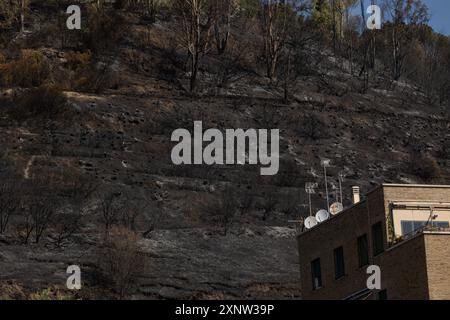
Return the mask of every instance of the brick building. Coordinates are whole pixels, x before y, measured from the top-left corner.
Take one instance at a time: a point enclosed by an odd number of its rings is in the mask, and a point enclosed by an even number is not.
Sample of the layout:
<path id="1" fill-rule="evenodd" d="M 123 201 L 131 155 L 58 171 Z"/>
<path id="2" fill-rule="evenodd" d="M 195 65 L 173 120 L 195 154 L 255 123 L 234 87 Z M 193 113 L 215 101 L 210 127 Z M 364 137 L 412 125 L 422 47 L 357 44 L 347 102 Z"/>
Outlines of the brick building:
<path id="1" fill-rule="evenodd" d="M 302 293 L 304 299 L 450 299 L 450 186 L 404 185 L 384 184 L 371 191 L 360 201 L 358 188 L 354 188 L 354 205 L 312 228 L 301 233 L 298 236 Z M 369 276 L 366 271 L 369 265 L 378 265 L 381 271 L 381 290 L 367 290 L 366 281 Z"/>

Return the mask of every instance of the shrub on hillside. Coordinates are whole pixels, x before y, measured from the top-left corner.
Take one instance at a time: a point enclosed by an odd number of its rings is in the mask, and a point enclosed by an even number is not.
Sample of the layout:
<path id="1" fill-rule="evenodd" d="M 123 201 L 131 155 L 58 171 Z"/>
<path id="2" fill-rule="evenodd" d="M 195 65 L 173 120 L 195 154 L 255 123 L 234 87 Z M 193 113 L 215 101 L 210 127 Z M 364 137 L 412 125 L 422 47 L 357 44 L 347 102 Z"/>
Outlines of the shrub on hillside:
<path id="1" fill-rule="evenodd" d="M 59 300 L 74 300 L 74 297 L 67 292 L 67 290 L 63 290 L 56 287 L 50 287 L 40 291 L 31 294 L 29 298 L 29 300 L 48 301 L 48 300 L 52 301 Z"/>
<path id="2" fill-rule="evenodd" d="M 0 301 L 3 300 L 22 300 L 26 299 L 26 294 L 24 289 L 21 284 L 11 280 L 7 281 L 3 280 L 1 281 L 0 282 Z"/>
<path id="3" fill-rule="evenodd" d="M 144 269 L 145 263 L 142 255 L 139 250 L 138 242 L 139 238 L 137 234 L 127 228 L 120 226 L 113 226 L 110 230 L 104 244 L 103 250 L 100 251 L 99 256 L 99 263 L 101 268 L 113 285 L 115 291 L 121 299 L 125 298 L 129 293 L 134 284 L 136 279 Z"/>
<path id="4" fill-rule="evenodd" d="M 111 51 L 116 49 L 118 44 L 125 33 L 126 24 L 122 16 L 114 9 L 105 7 L 100 8 L 92 7 L 88 7 L 86 18 L 85 26 L 82 30 L 81 41 L 84 47 L 95 54 L 102 54 L 106 51 Z"/>
<path id="5" fill-rule="evenodd" d="M 92 53 L 88 50 L 89 51 L 80 52 L 76 52 L 72 51 L 67 53 L 65 56 L 66 60 L 65 65 L 65 67 L 73 71 L 78 71 L 87 68 L 91 62 L 92 58 Z"/>
<path id="6" fill-rule="evenodd" d="M 439 154 L 441 158 L 446 159 L 450 158 L 450 140 L 445 140 L 441 145 L 439 152 Z"/>
<path id="7" fill-rule="evenodd" d="M 436 160 L 429 156 L 425 156 L 412 156 L 412 159 L 410 163 L 410 169 L 411 173 L 417 176 L 426 181 L 432 181 L 440 176 L 440 168 Z"/>
<path id="8" fill-rule="evenodd" d="M 19 58 L 8 63 L 3 63 L 0 58 L 0 83 L 8 86 L 31 87 L 37 87 L 45 83 L 50 76 L 50 67 L 46 57 L 41 53 L 31 50 L 23 50 Z"/>
<path id="9" fill-rule="evenodd" d="M 236 194 L 232 188 L 228 186 L 225 190 L 221 191 L 218 198 L 212 198 L 208 199 L 202 203 L 202 210 L 205 215 L 206 220 L 213 222 L 222 228 L 222 235 L 225 236 L 227 235 L 229 230 L 233 223 L 235 218 L 239 211 L 239 203 Z"/>
<path id="10" fill-rule="evenodd" d="M 323 118 L 315 114 L 309 115 L 303 115 L 296 120 L 297 123 L 296 128 L 296 133 L 299 137 L 306 138 L 314 140 L 319 139 L 324 139 L 329 137 L 328 127 L 326 123 Z"/>
<path id="11" fill-rule="evenodd" d="M 108 89 L 115 89 L 120 88 L 121 78 L 118 74 L 113 68 L 110 63 L 106 62 L 99 62 L 97 63 L 91 63 L 88 67 L 81 70 L 77 73 L 71 84 L 72 90 L 86 92 L 100 93 Z"/>
<path id="12" fill-rule="evenodd" d="M 37 88 L 34 88 L 24 93 L 16 99 L 14 107 L 11 109 L 10 114 L 14 119 L 19 121 L 34 117 L 39 117 L 47 119 L 53 119 L 60 118 L 63 116 L 67 116 L 70 112 L 67 103 L 67 99 L 62 90 L 56 86 L 50 85 L 43 85 Z"/>

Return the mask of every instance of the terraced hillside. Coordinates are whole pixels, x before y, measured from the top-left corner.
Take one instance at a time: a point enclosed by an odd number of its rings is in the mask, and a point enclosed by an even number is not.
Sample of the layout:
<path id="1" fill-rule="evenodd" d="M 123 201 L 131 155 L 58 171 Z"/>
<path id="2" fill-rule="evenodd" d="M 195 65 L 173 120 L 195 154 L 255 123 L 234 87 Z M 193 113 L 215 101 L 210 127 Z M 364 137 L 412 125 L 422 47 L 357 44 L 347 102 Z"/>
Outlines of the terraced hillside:
<path id="1" fill-rule="evenodd" d="M 87 181 L 96 187 L 80 203 L 83 220 L 69 238 L 57 242 L 51 225 L 40 241 L 21 241 L 17 235 L 22 230 L 12 225 L 0 238 L 0 296 L 23 297 L 49 287 L 63 288 L 67 277 L 66 268 L 72 264 L 80 265 L 83 271 L 84 289 L 76 294 L 83 298 L 115 296 L 104 285 L 99 267 L 99 245 L 104 239 L 104 201 L 108 194 L 116 193 L 118 206 L 133 213 L 133 228 L 140 237 L 138 245 L 146 264 L 129 295 L 136 298 L 300 298 L 298 258 L 295 237 L 299 224 L 291 222 L 309 214 L 304 182 L 319 182 L 318 189 L 312 200 L 315 210 L 326 205 L 320 160 L 326 158 L 331 160 L 328 176 L 331 200 L 336 200 L 339 172 L 343 175 L 344 205 L 350 205 L 350 186 L 359 185 L 363 193 L 380 183 L 446 183 L 450 178 L 449 137 L 449 108 L 434 106 L 412 83 L 389 81 L 382 75 L 375 77 L 368 90 L 359 90 L 360 83 L 350 73 L 346 65 L 328 57 L 328 51 L 324 51 L 316 72 L 298 77 L 292 85 L 291 97 L 285 102 L 282 89 L 257 72 L 244 72 L 227 88 L 215 89 L 214 58 L 207 58 L 201 68 L 202 75 L 198 93 L 187 93 L 188 77 L 176 64 L 169 64 L 163 39 L 171 32 L 168 24 L 158 24 L 149 36 L 147 45 L 143 48 L 135 40 L 144 27 L 139 19 L 131 14 L 129 20 L 129 34 L 113 54 L 102 56 L 114 81 L 101 92 L 63 89 L 67 104 L 64 113 L 49 116 L 18 117 L 10 111 L 22 104 L 20 96 L 32 90 L 14 86 L 1 88 L 0 146 L 2 151 L 2 174 L 7 178 L 14 172 L 15 181 L 27 182 L 43 179 L 52 192 L 63 197 L 69 186 L 74 198 L 84 192 Z M 171 160 L 171 133 L 179 127 L 193 131 L 193 122 L 202 120 L 204 128 L 267 128 L 280 129 L 280 172 L 273 177 L 260 175 L 259 166 L 240 165 L 220 166 L 193 165 L 175 166 Z M 41 46 L 31 49 L 46 60 L 54 71 L 53 84 L 74 72 L 66 64 L 73 60 L 73 50 Z M 46 19 L 44 13 L 36 19 Z M 103 68 L 99 61 L 95 68 Z M 175 78 L 167 78 L 171 71 Z"/>

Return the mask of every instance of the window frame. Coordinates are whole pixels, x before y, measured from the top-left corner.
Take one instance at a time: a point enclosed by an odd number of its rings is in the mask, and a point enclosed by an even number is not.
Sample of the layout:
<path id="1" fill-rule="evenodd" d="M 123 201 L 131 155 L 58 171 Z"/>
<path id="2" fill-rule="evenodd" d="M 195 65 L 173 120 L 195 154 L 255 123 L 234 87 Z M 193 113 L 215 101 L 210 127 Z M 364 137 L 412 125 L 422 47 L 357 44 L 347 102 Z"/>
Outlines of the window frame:
<path id="1" fill-rule="evenodd" d="M 337 280 L 342 278 L 346 276 L 345 269 L 345 258 L 343 245 L 333 250 L 334 262 L 334 264 L 335 280 Z M 340 261 L 337 260 L 341 259 L 340 260 Z"/>
<path id="2" fill-rule="evenodd" d="M 364 234 L 358 237 L 357 240 L 358 263 L 358 268 L 362 268 L 369 265 L 370 263 L 369 242 L 367 233 L 364 233 Z M 365 243 L 364 250 L 362 247 L 364 246 L 360 244 L 364 242 Z"/>
<path id="3" fill-rule="evenodd" d="M 372 233 L 372 244 L 373 256 L 375 257 L 385 252 L 385 248 L 383 233 L 383 226 L 381 221 L 372 225 L 371 229 Z"/>
<path id="4" fill-rule="evenodd" d="M 401 236 L 407 236 L 415 233 L 420 230 L 424 228 L 429 224 L 432 228 L 449 228 L 450 226 L 450 222 L 446 221 L 442 221 L 438 220 L 439 221 L 432 220 L 434 221 L 416 220 L 402 220 L 400 221 L 401 231 Z"/>
<path id="5" fill-rule="evenodd" d="M 387 289 L 382 289 L 384 290 L 380 290 L 377 295 L 377 300 L 384 301 L 388 300 L 388 294 Z"/>
<path id="6" fill-rule="evenodd" d="M 321 262 L 320 258 L 317 258 L 311 261 L 311 271 L 312 285 L 312 289 L 314 290 L 318 290 L 322 288 L 323 287 L 323 283 L 321 266 Z M 317 278 L 316 271 L 318 271 L 318 276 Z M 318 279 L 317 285 L 316 283 L 316 279 Z"/>

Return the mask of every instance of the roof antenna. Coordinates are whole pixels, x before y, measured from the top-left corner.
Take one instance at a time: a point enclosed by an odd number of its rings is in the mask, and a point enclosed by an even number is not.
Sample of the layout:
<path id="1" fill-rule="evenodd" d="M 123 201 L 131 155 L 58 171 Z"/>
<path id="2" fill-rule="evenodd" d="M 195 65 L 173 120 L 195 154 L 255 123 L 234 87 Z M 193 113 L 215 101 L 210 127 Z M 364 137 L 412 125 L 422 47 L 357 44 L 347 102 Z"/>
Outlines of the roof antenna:
<path id="1" fill-rule="evenodd" d="M 309 211 L 309 217 L 303 220 L 303 227 L 307 229 L 311 229 L 313 227 L 318 223 L 315 217 L 313 216 L 312 211 L 311 194 L 315 194 L 315 190 L 318 186 L 318 184 L 316 183 L 310 182 L 306 182 L 305 185 L 305 190 L 308 195 Z"/>
<path id="2" fill-rule="evenodd" d="M 305 185 L 305 190 L 308 195 L 309 205 L 309 212 L 310 212 L 309 216 L 312 216 L 312 209 L 311 198 L 311 194 L 315 194 L 315 188 L 317 188 L 318 184 L 316 183 L 310 182 L 306 182 Z"/>
<path id="3" fill-rule="evenodd" d="M 324 169 L 325 188 L 326 192 L 327 210 L 330 206 L 329 201 L 328 188 L 327 181 L 327 177 L 326 168 L 330 166 L 330 160 L 328 159 L 323 159 L 321 162 L 322 165 Z"/>
<path id="4" fill-rule="evenodd" d="M 306 182 L 305 185 L 305 190 L 308 195 L 309 211 L 309 216 L 307 221 L 302 217 L 299 218 L 299 220 L 288 220 L 288 223 L 298 223 L 302 224 L 302 228 L 301 232 L 303 232 L 304 228 L 310 229 L 314 224 L 312 213 L 311 194 L 315 194 L 315 190 L 318 186 L 318 183 Z"/>
<path id="5" fill-rule="evenodd" d="M 340 197 L 340 202 L 341 204 L 345 203 L 343 201 L 342 184 L 342 183 L 344 179 L 344 175 L 342 171 L 341 171 L 338 176 L 339 183 Z"/>

